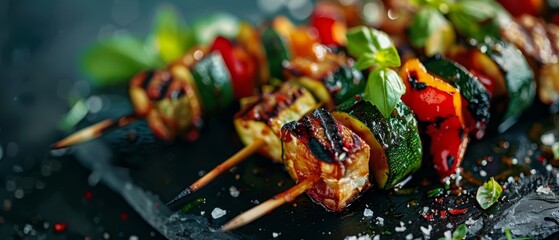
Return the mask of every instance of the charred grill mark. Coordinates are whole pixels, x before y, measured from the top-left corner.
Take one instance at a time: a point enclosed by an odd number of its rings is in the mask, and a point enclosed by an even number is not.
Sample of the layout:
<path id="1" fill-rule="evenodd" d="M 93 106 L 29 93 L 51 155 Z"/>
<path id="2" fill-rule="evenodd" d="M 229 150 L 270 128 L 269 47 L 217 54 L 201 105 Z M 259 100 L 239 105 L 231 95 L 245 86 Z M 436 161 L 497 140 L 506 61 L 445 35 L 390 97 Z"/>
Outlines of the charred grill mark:
<path id="1" fill-rule="evenodd" d="M 278 116 L 281 111 L 288 108 L 295 103 L 299 97 L 303 96 L 303 89 L 298 87 L 290 86 L 283 87 L 271 94 L 263 96 L 258 100 L 246 107 L 238 113 L 236 117 L 240 117 L 247 120 L 252 120 L 265 122 L 269 121 Z"/>
<path id="2" fill-rule="evenodd" d="M 332 163 L 335 161 L 329 153 L 328 155 L 328 151 L 326 147 L 319 142 L 316 138 L 312 137 L 311 137 L 308 142 L 308 146 L 312 154 L 318 159 L 327 163 Z"/>
<path id="3" fill-rule="evenodd" d="M 336 122 L 329 112 L 322 108 L 316 110 L 311 114 L 304 117 L 300 120 L 296 122 L 291 122 L 284 125 L 282 129 L 282 141 L 287 141 L 291 139 L 290 133 L 302 142 L 300 143 L 307 146 L 313 156 L 321 161 L 328 163 L 333 163 L 337 161 L 343 161 L 347 155 L 347 152 L 361 146 L 359 139 L 354 139 L 353 143 L 344 144 L 340 131 Z M 324 134 L 320 134 L 321 130 Z"/>
<path id="4" fill-rule="evenodd" d="M 343 148 L 344 147 L 342 137 L 340 134 L 338 127 L 335 121 L 330 113 L 324 109 L 320 108 L 313 112 L 313 116 L 320 119 L 322 125 L 324 129 L 325 134 L 330 142 L 331 146 L 334 151 L 336 158 L 343 156 L 344 151 Z M 342 160 L 344 159 L 339 159 Z"/>
<path id="5" fill-rule="evenodd" d="M 409 71 L 408 74 L 408 80 L 412 88 L 413 88 L 419 91 L 423 90 L 427 88 L 427 86 L 425 83 L 421 82 L 419 82 L 418 73 L 415 71 Z"/>
<path id="6" fill-rule="evenodd" d="M 175 90 L 170 93 L 170 98 L 174 100 L 178 99 L 183 96 L 185 95 L 185 90 L 184 88 L 180 88 L 176 90 Z"/>
<path id="7" fill-rule="evenodd" d="M 144 75 L 144 79 L 142 81 L 142 88 L 147 91 L 148 88 L 150 84 L 154 77 L 154 71 L 152 70 L 148 70 L 150 71 L 146 71 Z"/>
<path id="8" fill-rule="evenodd" d="M 159 85 L 159 92 L 157 96 L 156 100 L 161 100 L 164 98 L 165 98 L 167 92 L 168 92 L 171 82 L 174 80 L 172 76 L 168 74 L 165 74 L 162 80 L 162 83 L 160 87 Z"/>

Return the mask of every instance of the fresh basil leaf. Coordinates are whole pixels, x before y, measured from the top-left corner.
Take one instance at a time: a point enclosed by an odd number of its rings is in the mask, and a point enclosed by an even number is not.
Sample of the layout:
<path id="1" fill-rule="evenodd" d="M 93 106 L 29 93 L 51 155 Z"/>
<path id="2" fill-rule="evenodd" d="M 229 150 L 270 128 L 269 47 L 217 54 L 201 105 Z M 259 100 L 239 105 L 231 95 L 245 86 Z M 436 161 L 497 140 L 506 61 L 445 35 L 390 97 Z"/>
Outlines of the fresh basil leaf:
<path id="1" fill-rule="evenodd" d="M 438 10 L 431 7 L 424 7 L 414 16 L 410 30 L 410 39 L 413 46 L 419 48 L 424 47 L 427 56 L 431 56 L 437 53 L 444 53 L 448 49 L 455 39 L 454 31 L 448 21 Z"/>
<path id="2" fill-rule="evenodd" d="M 215 13 L 213 14 L 204 16 L 195 21 L 192 25 L 193 34 L 195 37 L 197 43 L 202 44 L 208 44 L 213 41 L 216 36 L 223 36 L 229 38 L 234 38 L 238 34 L 239 30 L 239 25 L 240 23 L 238 18 L 230 14 L 226 13 Z"/>
<path id="3" fill-rule="evenodd" d="M 146 69 L 159 67 L 163 65 L 155 53 L 152 48 L 146 47 L 144 42 L 128 34 L 120 34 L 99 42 L 87 49 L 81 61 L 81 68 L 93 83 L 97 85 L 107 85 L 127 82 L 131 76 L 141 70 Z"/>
<path id="4" fill-rule="evenodd" d="M 483 209 L 487 209 L 497 202 L 502 192 L 502 189 L 500 185 L 495 181 L 493 177 L 490 180 L 483 185 L 479 187 L 476 195 L 476 199 L 479 204 Z"/>
<path id="5" fill-rule="evenodd" d="M 373 45 L 370 32 L 370 28 L 369 28 L 362 26 L 360 26 L 349 29 L 346 34 L 347 42 L 347 48 L 350 55 L 356 56 L 360 56 L 364 54 L 370 54 L 373 56 L 375 55 L 373 54 L 379 50 Z"/>
<path id="6" fill-rule="evenodd" d="M 398 67 L 401 65 L 401 61 L 397 50 L 394 46 L 386 48 L 385 48 L 376 53 L 374 57 L 376 65 L 379 67 Z"/>
<path id="7" fill-rule="evenodd" d="M 194 45 L 192 35 L 189 30 L 181 20 L 176 11 L 175 8 L 170 5 L 164 5 L 157 10 L 153 32 L 152 39 L 154 47 L 158 52 L 162 60 L 166 63 L 173 61 L 180 57 L 187 50 Z"/>
<path id="8" fill-rule="evenodd" d="M 462 0 L 452 5 L 451 10 L 448 16 L 457 31 L 462 35 L 466 37 L 482 40 L 486 37 L 499 38 L 500 36 L 500 28 L 501 20 L 496 16 L 501 16 L 501 10 L 498 5 L 484 0 Z"/>
<path id="9" fill-rule="evenodd" d="M 455 229 L 452 235 L 452 238 L 455 240 L 460 240 L 465 238 L 467 234 L 468 230 L 467 226 L 465 224 L 461 224 Z"/>
<path id="10" fill-rule="evenodd" d="M 439 238 L 438 240 L 461 240 L 465 238 L 467 234 L 468 230 L 466 224 L 460 224 L 450 235 L 450 231 L 446 232 L 443 238 Z"/>
<path id="11" fill-rule="evenodd" d="M 372 103 L 378 108 L 385 118 L 388 118 L 391 114 L 396 105 L 400 101 L 400 97 L 405 93 L 406 88 L 398 74 L 394 70 L 387 68 L 380 68 L 370 72 L 364 94 L 364 99 Z"/>
<path id="12" fill-rule="evenodd" d="M 364 53 L 363 55 L 359 57 L 355 63 L 355 68 L 359 70 L 363 70 L 368 68 L 375 64 L 375 58 L 374 54 L 370 53 Z"/>
<path id="13" fill-rule="evenodd" d="M 363 69 L 373 66 L 380 67 L 399 67 L 401 64 L 397 50 L 386 33 L 371 28 L 363 27 L 357 27 L 350 29 L 346 35 L 348 40 L 348 49 L 349 53 L 357 58 L 356 68 Z"/>

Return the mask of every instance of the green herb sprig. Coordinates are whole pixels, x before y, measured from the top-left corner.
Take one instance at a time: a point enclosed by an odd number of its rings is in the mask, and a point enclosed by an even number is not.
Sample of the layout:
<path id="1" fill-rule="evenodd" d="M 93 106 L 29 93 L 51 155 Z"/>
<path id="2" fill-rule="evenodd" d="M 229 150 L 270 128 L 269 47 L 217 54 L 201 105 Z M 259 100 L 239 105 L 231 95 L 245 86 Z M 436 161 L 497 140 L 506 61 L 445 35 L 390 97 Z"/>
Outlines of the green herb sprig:
<path id="1" fill-rule="evenodd" d="M 346 34 L 348 51 L 351 55 L 356 57 L 356 68 L 360 70 L 374 68 L 369 74 L 367 83 L 364 94 L 364 99 L 372 103 L 378 108 L 385 118 L 388 118 L 404 93 L 406 89 L 400 77 L 391 67 L 399 67 L 401 63 L 397 50 L 386 33 L 370 28 L 361 26 L 350 29 Z"/>
<path id="2" fill-rule="evenodd" d="M 497 182 L 495 181 L 493 177 L 491 177 L 491 179 L 478 188 L 478 190 L 476 195 L 476 199 L 482 209 L 487 209 L 497 202 L 500 196 L 501 196 L 502 190 L 501 185 Z"/>
<path id="3" fill-rule="evenodd" d="M 468 232 L 468 228 L 467 228 L 466 224 L 461 224 L 453 231 L 451 236 L 446 236 L 442 238 L 437 239 L 439 240 L 461 240 L 465 238 Z"/>
<path id="4" fill-rule="evenodd" d="M 496 39 L 500 39 L 500 27 L 511 21 L 512 17 L 504 8 L 495 1 L 487 0 L 415 0 L 414 3 L 420 7 L 419 12 L 414 16 L 410 30 L 412 44 L 416 47 L 431 47 L 444 46 L 454 39 L 454 34 L 449 27 L 451 26 L 460 34 L 465 37 L 481 40 L 487 37 L 491 37 Z M 432 39 L 435 43 L 429 44 L 428 39 Z M 435 51 L 441 49 L 434 49 Z"/>

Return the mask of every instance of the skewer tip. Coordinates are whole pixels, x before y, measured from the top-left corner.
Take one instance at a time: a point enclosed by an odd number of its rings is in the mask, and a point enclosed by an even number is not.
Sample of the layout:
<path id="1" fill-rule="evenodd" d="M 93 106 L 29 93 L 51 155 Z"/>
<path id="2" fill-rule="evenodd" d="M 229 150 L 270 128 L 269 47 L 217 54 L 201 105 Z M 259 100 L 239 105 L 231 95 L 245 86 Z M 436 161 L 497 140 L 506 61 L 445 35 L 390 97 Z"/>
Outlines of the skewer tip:
<path id="1" fill-rule="evenodd" d="M 175 202 L 179 200 L 184 198 L 194 192 L 192 188 L 190 187 L 189 187 L 185 189 L 174 198 L 167 203 L 165 204 L 168 206 L 169 206 Z"/>

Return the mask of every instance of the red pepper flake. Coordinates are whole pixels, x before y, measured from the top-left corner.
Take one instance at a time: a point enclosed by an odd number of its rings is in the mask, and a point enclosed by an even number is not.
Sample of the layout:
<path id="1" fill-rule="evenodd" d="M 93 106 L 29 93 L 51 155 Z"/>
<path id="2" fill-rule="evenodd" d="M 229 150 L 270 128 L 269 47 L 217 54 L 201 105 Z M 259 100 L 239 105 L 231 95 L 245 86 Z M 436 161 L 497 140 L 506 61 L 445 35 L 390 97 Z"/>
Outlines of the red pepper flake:
<path id="1" fill-rule="evenodd" d="M 450 208 L 449 210 L 448 208 L 448 212 L 453 215 L 461 215 L 467 212 L 467 208 L 461 209 L 454 209 Z"/>
<path id="2" fill-rule="evenodd" d="M 128 216 L 126 212 L 123 212 L 120 214 L 120 218 L 123 222 L 124 221 L 128 220 Z"/>
<path id="3" fill-rule="evenodd" d="M 53 229 L 56 233 L 60 233 L 66 230 L 68 226 L 66 223 L 57 223 L 53 225 Z"/>
<path id="4" fill-rule="evenodd" d="M 93 195 L 94 194 L 90 191 L 87 191 L 86 193 L 85 191 L 84 198 L 88 200 L 92 199 Z"/>
<path id="5" fill-rule="evenodd" d="M 423 218 L 428 221 L 432 221 L 433 219 L 433 215 L 431 214 L 422 214 Z"/>
<path id="6" fill-rule="evenodd" d="M 440 197 L 435 199 L 435 203 L 440 204 L 442 201 L 444 197 Z"/>
<path id="7" fill-rule="evenodd" d="M 544 163 L 547 159 L 542 155 L 539 155 L 538 158 L 537 158 L 540 163 Z"/>
<path id="8" fill-rule="evenodd" d="M 444 211 L 440 211 L 440 215 L 442 219 L 445 219 L 447 216 L 446 212 L 447 214 L 447 212 L 443 210 Z"/>

